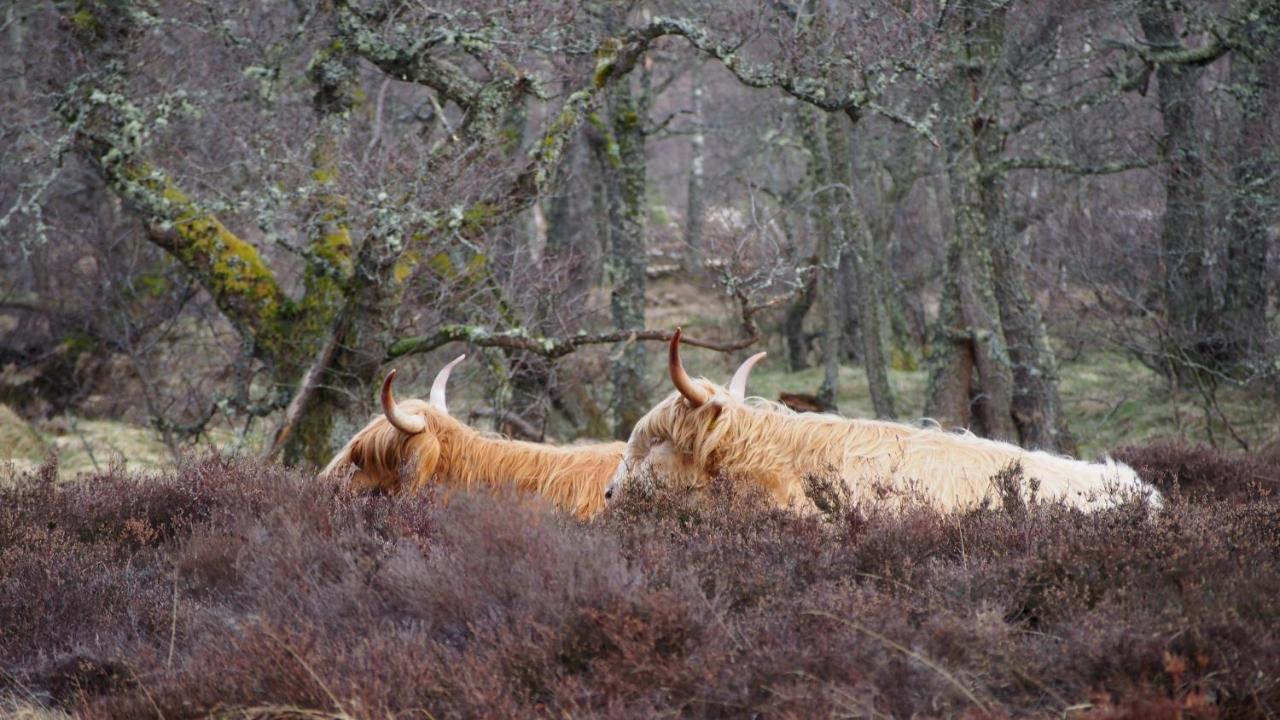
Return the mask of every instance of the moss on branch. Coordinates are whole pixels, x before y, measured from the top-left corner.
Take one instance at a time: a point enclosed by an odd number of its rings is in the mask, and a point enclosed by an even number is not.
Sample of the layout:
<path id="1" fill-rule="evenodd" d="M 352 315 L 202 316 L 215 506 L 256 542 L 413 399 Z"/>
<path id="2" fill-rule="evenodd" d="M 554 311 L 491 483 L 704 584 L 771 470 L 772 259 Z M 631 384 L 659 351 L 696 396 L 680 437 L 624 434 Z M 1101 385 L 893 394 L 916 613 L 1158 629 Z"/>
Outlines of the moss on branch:
<path id="1" fill-rule="evenodd" d="M 281 321 L 293 312 L 292 304 L 279 288 L 275 276 L 267 266 L 256 248 L 230 231 L 215 217 L 192 201 L 162 172 L 145 162 L 132 162 L 109 168 L 108 176 L 118 191 L 152 218 L 152 238 L 197 277 L 231 321 L 246 327 L 254 339 L 268 352 L 277 352 Z"/>

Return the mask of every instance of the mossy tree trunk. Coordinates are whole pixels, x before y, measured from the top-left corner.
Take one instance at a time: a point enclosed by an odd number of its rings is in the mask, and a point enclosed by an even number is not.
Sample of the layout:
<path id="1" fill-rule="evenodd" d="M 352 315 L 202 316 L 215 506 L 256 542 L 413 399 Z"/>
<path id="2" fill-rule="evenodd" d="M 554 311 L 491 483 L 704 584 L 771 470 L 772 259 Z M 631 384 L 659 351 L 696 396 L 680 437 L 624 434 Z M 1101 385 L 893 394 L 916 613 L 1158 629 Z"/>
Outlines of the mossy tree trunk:
<path id="1" fill-rule="evenodd" d="M 646 246 L 647 222 L 645 108 L 643 95 L 633 91 L 629 81 L 624 79 L 609 90 L 607 98 L 609 120 L 606 158 L 611 168 L 606 183 L 610 232 L 609 268 L 612 281 L 611 310 L 615 327 L 621 330 L 641 330 L 645 327 Z M 649 408 L 645 382 L 645 354 L 643 344 L 625 340 L 615 352 L 612 369 L 614 436 L 621 439 L 629 437 L 631 429 Z"/>
<path id="2" fill-rule="evenodd" d="M 989 240 L 999 200 L 983 188 L 987 160 L 998 151 L 1000 140 L 992 117 L 985 117 L 981 104 L 993 81 L 992 72 L 1002 56 L 1005 6 L 985 0 L 967 0 L 949 9 L 949 23 L 955 28 L 958 45 L 952 73 L 945 81 L 940 94 L 941 126 L 947 161 L 947 177 L 953 217 L 942 309 L 932 351 L 938 355 L 931 361 L 930 393 L 926 403 L 926 415 L 946 425 L 967 425 L 992 438 L 1014 440 L 1018 437 L 1012 419 L 1013 375 L 1001 321 Z M 959 392 L 958 384 L 965 374 L 966 344 L 972 355 L 977 382 L 966 392 Z"/>
<path id="3" fill-rule="evenodd" d="M 994 98 L 1005 51 L 1005 25 L 1007 5 L 986 0 L 968 0 L 954 7 L 950 18 L 959 39 L 956 68 L 942 90 L 941 107 L 953 223 L 939 323 L 934 334 L 926 415 L 948 425 L 966 425 L 989 437 L 1020 442 L 1026 446 L 1066 452 L 1074 451 L 1074 443 L 1067 429 L 1059 392 L 1056 362 L 1040 309 L 1026 282 L 1026 260 L 1006 224 L 1004 175 L 997 169 L 1004 142 Z"/>
<path id="4" fill-rule="evenodd" d="M 983 171 L 981 143 L 988 139 L 972 132 L 971 118 L 977 116 L 971 96 L 978 79 L 961 77 L 949 82 L 942 92 L 944 143 L 948 158 L 947 173 L 953 218 L 951 243 L 957 247 L 949 249 L 948 282 L 954 282 L 959 298 L 947 298 L 964 319 L 963 330 L 954 327 L 934 335 L 939 338 L 956 333 L 969 336 L 978 383 L 965 401 L 972 409 L 957 406 L 945 407 L 935 398 L 926 414 L 948 425 L 969 415 L 976 430 L 990 437 L 1006 440 L 1017 439 L 1011 413 L 1013 377 L 1000 318 L 1000 308 L 995 291 L 991 254 L 987 241 L 991 228 L 980 190 Z M 931 381 L 932 388 L 946 387 L 946 383 Z"/>
<path id="5" fill-rule="evenodd" d="M 337 279 L 352 273 L 356 251 L 349 231 L 348 200 L 338 190 L 341 171 L 340 146 L 346 134 L 346 115 L 357 105 L 356 58 L 336 43 L 318 50 L 309 63 L 307 75 L 314 88 L 312 105 L 320 120 L 320 130 L 310 141 L 311 174 L 318 190 L 310 204 L 306 234 L 311 261 L 304 272 L 304 312 L 297 327 L 288 355 L 279 358 L 277 385 L 284 395 L 297 386 L 314 361 L 317 352 L 332 334 L 339 342 L 315 390 L 283 448 L 283 461 L 290 465 L 322 467 L 335 443 L 333 435 L 336 419 L 351 406 L 350 399 L 372 383 L 376 367 L 354 374 L 339 374 L 336 367 L 347 362 L 342 349 L 355 333 L 348 318 L 338 319 L 345 302 L 346 290 Z"/>

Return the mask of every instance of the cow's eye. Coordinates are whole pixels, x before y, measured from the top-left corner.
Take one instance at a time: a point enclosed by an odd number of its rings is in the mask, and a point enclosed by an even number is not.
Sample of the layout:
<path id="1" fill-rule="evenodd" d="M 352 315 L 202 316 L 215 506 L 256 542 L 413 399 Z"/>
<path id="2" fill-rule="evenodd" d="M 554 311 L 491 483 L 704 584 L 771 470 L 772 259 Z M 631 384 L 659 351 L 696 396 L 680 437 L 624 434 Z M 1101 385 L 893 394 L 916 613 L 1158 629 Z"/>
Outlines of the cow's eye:
<path id="1" fill-rule="evenodd" d="M 664 438 L 655 436 L 650 439 L 650 447 L 655 447 L 663 443 L 665 440 Z"/>

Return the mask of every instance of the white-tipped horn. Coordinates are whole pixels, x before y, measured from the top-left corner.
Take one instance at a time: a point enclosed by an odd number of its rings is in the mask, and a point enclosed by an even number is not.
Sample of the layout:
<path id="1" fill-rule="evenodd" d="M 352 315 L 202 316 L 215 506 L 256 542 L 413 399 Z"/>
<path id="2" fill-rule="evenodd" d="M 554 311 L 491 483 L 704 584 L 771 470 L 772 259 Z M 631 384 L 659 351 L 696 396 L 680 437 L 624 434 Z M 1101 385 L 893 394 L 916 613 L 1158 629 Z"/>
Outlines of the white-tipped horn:
<path id="1" fill-rule="evenodd" d="M 392 393 L 392 383 L 397 371 L 393 368 L 385 378 L 381 393 L 381 400 L 385 415 L 390 424 L 400 431 L 410 435 L 420 433 L 426 429 L 426 420 L 419 416 L 402 413 L 398 408 Z"/>
<path id="2" fill-rule="evenodd" d="M 746 359 L 738 368 L 733 375 L 728 386 L 728 391 L 731 397 L 739 401 L 745 401 L 746 386 L 748 378 L 754 366 L 761 360 L 766 357 L 767 352 L 760 352 Z"/>
<path id="3" fill-rule="evenodd" d="M 441 369 L 434 380 L 431 389 L 429 397 L 429 404 L 436 409 L 448 415 L 446 399 L 446 387 L 453 368 L 465 359 L 466 355 L 462 354 Z"/>

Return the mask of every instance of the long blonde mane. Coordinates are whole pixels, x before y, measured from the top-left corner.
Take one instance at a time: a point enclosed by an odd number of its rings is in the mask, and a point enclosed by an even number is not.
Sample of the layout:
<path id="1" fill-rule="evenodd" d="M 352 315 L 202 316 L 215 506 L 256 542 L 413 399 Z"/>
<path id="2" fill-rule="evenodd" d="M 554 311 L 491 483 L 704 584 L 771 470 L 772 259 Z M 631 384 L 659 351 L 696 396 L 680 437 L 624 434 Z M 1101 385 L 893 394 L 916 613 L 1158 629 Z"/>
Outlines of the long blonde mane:
<path id="1" fill-rule="evenodd" d="M 683 483 L 700 484 L 719 473 L 745 478 L 762 486 L 779 504 L 807 505 L 805 481 L 814 478 L 838 479 L 856 500 L 883 500 L 887 495 L 927 501 L 945 510 L 963 509 L 1001 496 L 993 480 L 1016 464 L 1022 471 L 1021 495 L 1063 500 L 1079 508 L 1092 509 L 1115 502 L 1110 490 L 1151 491 L 1129 467 L 1114 462 L 1088 463 L 973 436 L 885 421 L 848 419 L 832 415 L 797 414 L 782 406 L 764 401 L 707 403 L 695 408 L 678 393 L 672 393 L 639 422 L 632 442 L 646 442 L 651 438 L 670 438 L 678 452 L 689 456 L 694 477 L 679 478 Z M 703 378 L 696 381 L 716 397 L 724 398 L 723 390 Z"/>
<path id="2" fill-rule="evenodd" d="M 395 428 L 380 414 L 354 436 L 321 473 L 326 476 L 355 467 L 349 486 L 354 490 L 380 490 L 394 493 L 419 491 L 436 481 L 448 487 L 472 489 L 495 489 L 509 487 L 538 494 L 566 512 L 586 520 L 604 509 L 604 488 L 620 463 L 625 446 L 622 442 L 560 447 L 486 436 L 417 399 L 405 399 L 397 404 L 403 413 L 426 418 L 426 430 L 410 435 Z"/>

